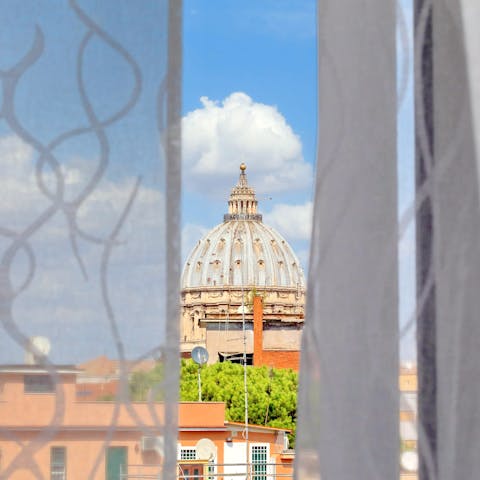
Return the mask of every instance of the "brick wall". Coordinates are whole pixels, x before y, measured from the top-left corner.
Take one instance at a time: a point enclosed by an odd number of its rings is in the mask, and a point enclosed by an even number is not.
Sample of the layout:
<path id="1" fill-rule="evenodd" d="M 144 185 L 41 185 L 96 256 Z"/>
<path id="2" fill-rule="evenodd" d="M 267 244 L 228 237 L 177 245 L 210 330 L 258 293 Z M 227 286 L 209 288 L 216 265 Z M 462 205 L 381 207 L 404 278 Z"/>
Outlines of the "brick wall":
<path id="1" fill-rule="evenodd" d="M 253 299 L 254 335 L 254 366 L 265 366 L 277 368 L 289 368 L 298 371 L 300 366 L 300 350 L 263 350 L 263 302 L 261 296 L 255 296 Z"/>
<path id="2" fill-rule="evenodd" d="M 300 351 L 269 351 L 263 350 L 262 355 L 262 365 L 277 368 L 290 368 L 296 371 L 299 371 L 300 363 Z"/>

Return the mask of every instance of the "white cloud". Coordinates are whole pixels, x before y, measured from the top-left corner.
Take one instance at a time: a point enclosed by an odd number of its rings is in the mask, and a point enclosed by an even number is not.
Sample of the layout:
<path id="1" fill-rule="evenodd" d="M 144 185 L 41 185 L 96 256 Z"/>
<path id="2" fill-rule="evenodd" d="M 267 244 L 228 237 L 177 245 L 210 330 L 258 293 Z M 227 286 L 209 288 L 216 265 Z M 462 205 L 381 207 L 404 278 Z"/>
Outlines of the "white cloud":
<path id="1" fill-rule="evenodd" d="M 2 175 L 2 200 L 0 204 L 0 214 L 3 227 L 14 229 L 23 228 L 47 206 L 48 202 L 39 194 L 36 184 L 32 160 L 33 149 L 14 135 L 0 137 L 0 171 Z"/>
<path id="2" fill-rule="evenodd" d="M 189 223 L 184 226 L 182 230 L 182 265 L 194 247 L 203 237 L 210 229 L 207 227 L 202 225 L 194 224 Z"/>
<path id="3" fill-rule="evenodd" d="M 255 102 L 245 93 L 235 92 L 221 102 L 216 102 L 205 97 L 201 98 L 202 107 L 187 114 L 182 120 L 182 141 L 184 168 L 187 173 L 185 180 L 187 189 L 213 194 L 217 193 L 223 196 L 232 183 L 232 172 L 236 172 L 240 163 L 247 163 L 250 183 L 255 185 L 258 194 L 302 190 L 311 185 L 312 167 L 303 158 L 300 138 L 296 135 L 276 107 Z"/>
<path id="4" fill-rule="evenodd" d="M 32 152 L 33 152 L 32 148 L 18 137 L 13 135 L 0 137 L 0 155 L 2 159 L 2 169 L 6 169 L 17 177 L 30 169 Z"/>
<path id="5" fill-rule="evenodd" d="M 72 252 L 67 221 L 64 214 L 58 211 L 28 238 L 35 257 L 34 276 L 27 290 L 20 294 L 15 301 L 13 312 L 15 322 L 26 335 L 40 334 L 55 337 L 52 354 L 68 362 L 98 353 L 108 352 L 114 355 L 114 345 L 102 298 L 100 282 L 101 260 L 104 249 L 103 245 L 77 237 L 78 249 L 89 279 L 84 278 L 78 263 Z M 164 276 L 165 254 L 162 241 L 164 228 L 163 219 L 164 195 L 159 191 L 140 184 L 133 206 L 118 235 L 118 243 L 112 251 L 108 273 L 110 296 L 127 354 L 133 357 L 162 342 L 164 324 Z M 0 136 L 0 171 L 3 193 L 0 205 L 1 225 L 20 233 L 52 205 L 38 188 L 35 170 L 36 153 L 17 136 Z M 114 181 L 105 176 L 79 208 L 77 217 L 78 225 L 85 234 L 105 239 L 112 233 L 137 181 L 132 175 Z M 65 198 L 74 199 L 88 182 L 93 168 L 90 160 L 73 158 L 60 168 L 65 178 Z M 30 269 L 25 251 L 19 250 L 14 258 L 10 277 L 14 286 L 21 285 Z M 19 350 L 8 340 L 9 348 L 3 348 L 0 355 L 2 361 L 12 361 L 12 355 L 18 355 Z M 0 236 L 0 257 L 4 255 L 12 240 Z M 54 176 L 47 168 L 42 177 L 54 192 Z M 137 329 L 150 331 L 149 336 L 131 335 Z M 103 337 L 98 336 L 101 330 Z"/>
<path id="6" fill-rule="evenodd" d="M 266 224 L 271 226 L 279 231 L 289 242 L 293 240 L 304 240 L 309 241 L 311 231 L 313 206 L 311 201 L 308 201 L 304 204 L 296 205 L 282 204 L 278 204 L 274 206 L 270 213 L 264 214 L 264 220 Z"/>

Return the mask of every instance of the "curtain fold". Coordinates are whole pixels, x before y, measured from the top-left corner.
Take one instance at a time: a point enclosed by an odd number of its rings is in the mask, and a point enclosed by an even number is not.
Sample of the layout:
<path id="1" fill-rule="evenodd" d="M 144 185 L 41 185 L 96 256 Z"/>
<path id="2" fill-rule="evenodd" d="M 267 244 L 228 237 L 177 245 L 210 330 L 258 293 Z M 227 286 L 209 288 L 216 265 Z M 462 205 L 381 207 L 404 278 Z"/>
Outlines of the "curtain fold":
<path id="1" fill-rule="evenodd" d="M 297 478 L 347 479 L 352 478 L 398 478 L 397 332 L 396 261 L 396 182 L 395 131 L 394 16 L 394 4 L 368 1 L 354 5 L 343 2 L 319 2 L 318 21 L 319 53 L 319 123 L 316 191 L 309 277 L 306 325 L 303 340 L 296 469 Z M 480 402 L 480 370 L 478 360 L 480 335 L 478 287 L 480 283 L 479 113 L 478 27 L 480 12 L 476 2 L 455 0 L 416 1 L 415 80 L 417 157 L 417 193 L 414 205 L 417 223 L 417 301 L 419 358 L 419 420 L 420 480 L 476 479 L 480 466 L 476 448 L 480 434 L 478 406 Z"/>
<path id="2" fill-rule="evenodd" d="M 303 336 L 298 412 L 296 478 L 316 478 L 342 480 L 399 478 L 398 388 L 397 211 L 396 111 L 395 39 L 396 5 L 394 1 L 374 1 L 350 2 L 337 0 L 318 2 L 318 53 L 319 119 L 316 187 L 305 328 Z"/>
<path id="3" fill-rule="evenodd" d="M 434 161 L 429 177 L 431 184 L 430 194 L 433 206 L 433 249 L 432 269 L 436 288 L 437 396 L 437 457 L 438 480 L 475 478 L 480 470 L 480 459 L 476 450 L 480 436 L 480 367 L 478 354 L 480 346 L 480 298 L 478 294 L 480 283 L 480 221 L 478 159 L 475 138 L 478 133 L 473 114 L 478 107 L 479 97 L 471 94 L 478 88 L 472 75 L 480 58 L 478 44 L 472 44 L 463 19 L 467 11 L 472 15 L 468 22 L 478 24 L 480 11 L 463 10 L 472 2 L 446 1 L 433 2 L 433 77 Z"/>

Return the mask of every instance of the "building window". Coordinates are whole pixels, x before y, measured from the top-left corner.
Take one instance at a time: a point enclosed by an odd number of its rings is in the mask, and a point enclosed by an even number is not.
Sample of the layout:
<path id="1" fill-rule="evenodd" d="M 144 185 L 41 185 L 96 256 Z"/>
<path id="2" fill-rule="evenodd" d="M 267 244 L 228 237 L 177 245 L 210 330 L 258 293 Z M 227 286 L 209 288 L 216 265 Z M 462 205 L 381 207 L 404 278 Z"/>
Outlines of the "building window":
<path id="1" fill-rule="evenodd" d="M 52 379 L 49 375 L 24 375 L 24 393 L 55 393 L 55 387 L 54 383 Z"/>
<path id="2" fill-rule="evenodd" d="M 220 353 L 219 351 L 218 355 L 219 361 L 220 363 L 225 362 L 229 362 L 233 363 L 242 364 L 243 366 L 243 353 Z M 252 353 L 248 353 L 247 355 L 246 353 L 246 364 L 251 366 L 252 364 L 253 366 L 253 355 Z"/>
<path id="3" fill-rule="evenodd" d="M 106 452 L 105 469 L 105 480 L 117 480 L 129 478 L 128 475 L 128 447 L 120 446 L 114 447 L 108 447 Z"/>
<path id="4" fill-rule="evenodd" d="M 51 447 L 50 454 L 51 459 L 50 462 L 50 480 L 66 480 L 66 447 Z"/>
<path id="5" fill-rule="evenodd" d="M 180 460 L 183 461 L 179 466 L 180 470 L 179 478 L 185 480 L 194 480 L 198 479 L 203 478 L 203 466 L 195 464 L 188 464 L 188 460 L 196 460 L 197 456 L 196 447 L 180 447 Z"/>
<path id="6" fill-rule="evenodd" d="M 203 465 L 201 464 L 192 465 L 184 464 L 178 464 L 179 470 L 178 478 L 182 480 L 199 480 L 204 478 L 203 471 Z"/>
<path id="7" fill-rule="evenodd" d="M 207 471 L 209 475 L 208 478 L 208 480 L 215 480 L 217 476 L 216 475 L 216 463 L 215 459 L 213 459 L 209 461 L 209 464 L 207 468 Z"/>
<path id="8" fill-rule="evenodd" d="M 194 447 L 188 448 L 190 447 L 182 447 L 180 451 L 180 460 L 194 460 L 197 458 L 196 453 L 196 448 Z"/>
<path id="9" fill-rule="evenodd" d="M 252 480 L 267 480 L 267 469 L 268 445 L 252 445 L 251 450 L 252 476 Z"/>
<path id="10" fill-rule="evenodd" d="M 180 447 L 180 460 L 197 460 L 197 452 L 195 447 Z M 207 480 L 215 480 L 216 472 L 215 459 L 211 459 L 208 463 L 207 471 L 209 475 Z M 185 465 L 183 468 L 185 477 L 186 473 L 188 471 L 188 465 L 185 472 Z"/>

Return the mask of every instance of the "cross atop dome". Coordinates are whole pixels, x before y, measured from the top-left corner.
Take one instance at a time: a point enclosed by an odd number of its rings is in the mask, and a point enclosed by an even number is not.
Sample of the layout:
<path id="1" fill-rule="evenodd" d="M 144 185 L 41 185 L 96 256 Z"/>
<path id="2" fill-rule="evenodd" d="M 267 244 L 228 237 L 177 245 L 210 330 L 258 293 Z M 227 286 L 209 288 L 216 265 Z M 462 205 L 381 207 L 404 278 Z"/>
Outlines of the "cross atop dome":
<path id="1" fill-rule="evenodd" d="M 245 172 L 247 167 L 246 167 L 245 163 L 241 163 L 239 180 L 236 186 L 233 186 L 228 204 L 228 214 L 224 214 L 224 221 L 241 220 L 251 220 L 262 221 L 262 215 L 257 213 L 257 207 L 258 203 L 256 199 L 254 189 L 248 185 L 247 177 Z"/>

